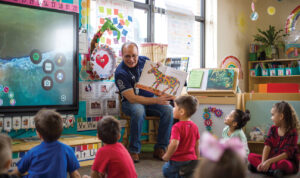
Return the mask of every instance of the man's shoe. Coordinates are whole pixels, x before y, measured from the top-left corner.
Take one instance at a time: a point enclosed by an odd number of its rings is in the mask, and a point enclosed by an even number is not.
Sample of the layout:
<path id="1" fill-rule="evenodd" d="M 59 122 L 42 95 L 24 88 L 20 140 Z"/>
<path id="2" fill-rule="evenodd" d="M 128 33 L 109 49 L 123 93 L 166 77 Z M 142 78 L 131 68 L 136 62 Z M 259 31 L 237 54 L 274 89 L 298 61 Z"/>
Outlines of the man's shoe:
<path id="1" fill-rule="evenodd" d="M 139 158 L 139 154 L 137 153 L 130 153 L 130 155 L 132 159 L 134 162 L 134 163 L 138 163 L 140 161 Z"/>
<path id="2" fill-rule="evenodd" d="M 162 158 L 165 153 L 165 150 L 161 148 L 158 148 L 154 150 L 153 157 L 159 159 L 160 160 L 164 160 Z"/>
<path id="3" fill-rule="evenodd" d="M 257 173 L 257 168 L 251 164 L 249 162 L 248 166 L 248 170 L 254 173 Z"/>

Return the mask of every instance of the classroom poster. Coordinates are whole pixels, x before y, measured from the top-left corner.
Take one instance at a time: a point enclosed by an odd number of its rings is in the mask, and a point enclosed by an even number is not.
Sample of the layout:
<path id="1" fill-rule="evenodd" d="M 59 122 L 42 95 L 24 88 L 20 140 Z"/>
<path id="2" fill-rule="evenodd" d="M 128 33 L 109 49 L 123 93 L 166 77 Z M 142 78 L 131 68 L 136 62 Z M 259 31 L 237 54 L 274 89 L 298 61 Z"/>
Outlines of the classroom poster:
<path id="1" fill-rule="evenodd" d="M 134 37 L 133 19 L 134 9 L 134 3 L 126 1 L 118 0 L 96 0 L 96 8 L 91 11 L 90 20 L 89 36 L 91 40 L 98 29 L 100 29 L 105 22 L 105 18 L 109 18 L 118 29 L 120 32 L 120 40 L 117 39 L 118 34 L 116 31 L 112 31 L 108 30 L 102 36 L 99 41 L 100 44 L 105 44 L 111 47 L 115 51 L 117 56 L 121 56 L 121 52 L 120 49 L 122 44 L 127 41 L 133 41 Z"/>
<path id="2" fill-rule="evenodd" d="M 113 81 L 92 81 L 90 82 L 80 82 L 79 93 L 80 102 L 81 101 L 85 102 L 85 106 L 86 112 L 85 116 L 80 117 L 77 124 L 77 131 L 94 130 L 96 129 L 95 124 L 99 119 L 106 115 L 111 115 L 115 116 L 119 115 L 119 102 L 117 89 Z"/>
<path id="3" fill-rule="evenodd" d="M 191 15 L 176 13 L 169 11 L 167 12 L 168 24 L 168 54 L 189 56 L 193 55 L 193 30 L 194 18 L 195 18 L 191 13 Z"/>

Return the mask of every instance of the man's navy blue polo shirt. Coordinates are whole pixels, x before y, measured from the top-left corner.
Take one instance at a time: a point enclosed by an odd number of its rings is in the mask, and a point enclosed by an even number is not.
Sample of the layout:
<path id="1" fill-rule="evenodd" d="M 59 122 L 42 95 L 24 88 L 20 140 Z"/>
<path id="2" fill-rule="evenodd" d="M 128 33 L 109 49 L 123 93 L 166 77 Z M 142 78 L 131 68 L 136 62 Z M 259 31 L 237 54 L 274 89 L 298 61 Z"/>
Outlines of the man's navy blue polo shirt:
<path id="1" fill-rule="evenodd" d="M 134 87 L 137 82 L 138 82 L 145 64 L 146 60 L 148 60 L 150 59 L 145 56 L 139 56 L 138 58 L 138 62 L 136 66 L 132 68 L 130 68 L 122 61 L 117 68 L 115 72 L 115 82 L 121 94 L 125 91 L 131 89 L 133 89 L 136 95 L 138 95 L 148 97 L 152 97 L 155 95 L 154 94 L 144 90 L 140 89 L 139 89 L 137 94 Z M 121 95 L 122 97 L 122 101 L 126 101 L 126 98 Z"/>

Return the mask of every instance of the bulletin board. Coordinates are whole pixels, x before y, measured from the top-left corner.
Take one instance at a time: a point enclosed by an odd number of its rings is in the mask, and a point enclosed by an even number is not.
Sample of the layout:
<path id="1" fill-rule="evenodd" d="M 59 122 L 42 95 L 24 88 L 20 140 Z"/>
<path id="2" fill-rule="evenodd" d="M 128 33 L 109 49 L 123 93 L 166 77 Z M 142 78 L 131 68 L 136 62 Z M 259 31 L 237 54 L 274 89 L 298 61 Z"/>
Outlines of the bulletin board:
<path id="1" fill-rule="evenodd" d="M 191 118 L 191 119 L 198 127 L 200 135 L 204 132 L 208 130 L 205 124 L 205 113 L 207 113 L 207 109 L 211 108 L 215 108 L 217 110 L 221 110 L 222 114 L 219 114 L 219 118 L 216 113 L 217 112 L 209 111 L 208 111 L 210 118 L 212 122 L 211 129 L 211 133 L 220 138 L 222 137 L 222 132 L 225 126 L 224 121 L 226 117 L 232 110 L 237 109 L 240 107 L 240 101 L 241 95 L 237 95 L 233 97 L 226 97 L 228 96 L 220 97 L 216 97 L 198 96 L 195 97 L 198 99 L 199 104 L 196 112 Z"/>
<path id="2" fill-rule="evenodd" d="M 250 112 L 251 118 L 246 125 L 245 130 L 245 134 L 248 136 L 253 127 L 260 127 L 267 135 L 267 133 L 269 129 L 273 124 L 272 120 L 271 119 L 271 113 L 270 113 L 272 106 L 276 103 L 284 100 L 285 101 L 291 104 L 294 108 L 299 118 L 300 112 L 300 94 L 288 94 L 266 93 L 257 93 L 249 94 L 251 93 L 246 93 L 244 97 L 245 99 L 245 109 L 248 109 Z"/>
<path id="3" fill-rule="evenodd" d="M 100 44 L 105 44 L 111 47 L 115 51 L 117 56 L 121 56 L 121 45 L 125 42 L 134 40 L 133 16 L 134 12 L 134 6 L 133 2 L 131 2 L 120 0 L 96 0 L 96 5 L 91 7 L 91 14 L 89 17 L 90 22 L 88 28 L 89 36 L 91 39 L 98 29 L 100 29 L 105 22 L 105 18 L 110 19 L 114 25 L 120 32 L 120 40 L 116 40 L 118 35 L 116 31 L 109 31 L 111 30 L 105 32 L 100 39 Z"/>

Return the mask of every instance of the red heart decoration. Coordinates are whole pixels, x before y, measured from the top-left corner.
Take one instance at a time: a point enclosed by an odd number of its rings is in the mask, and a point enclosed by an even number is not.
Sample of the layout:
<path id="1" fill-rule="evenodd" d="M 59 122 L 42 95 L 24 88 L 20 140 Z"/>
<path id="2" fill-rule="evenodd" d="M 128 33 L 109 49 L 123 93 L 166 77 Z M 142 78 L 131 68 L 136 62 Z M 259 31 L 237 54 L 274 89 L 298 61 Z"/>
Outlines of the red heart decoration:
<path id="1" fill-rule="evenodd" d="M 69 119 L 69 123 L 72 123 L 73 119 Z"/>
<path id="2" fill-rule="evenodd" d="M 96 57 L 96 63 L 103 68 L 105 67 L 109 60 L 108 56 L 106 54 L 101 57 L 100 55 L 98 55 Z"/>

